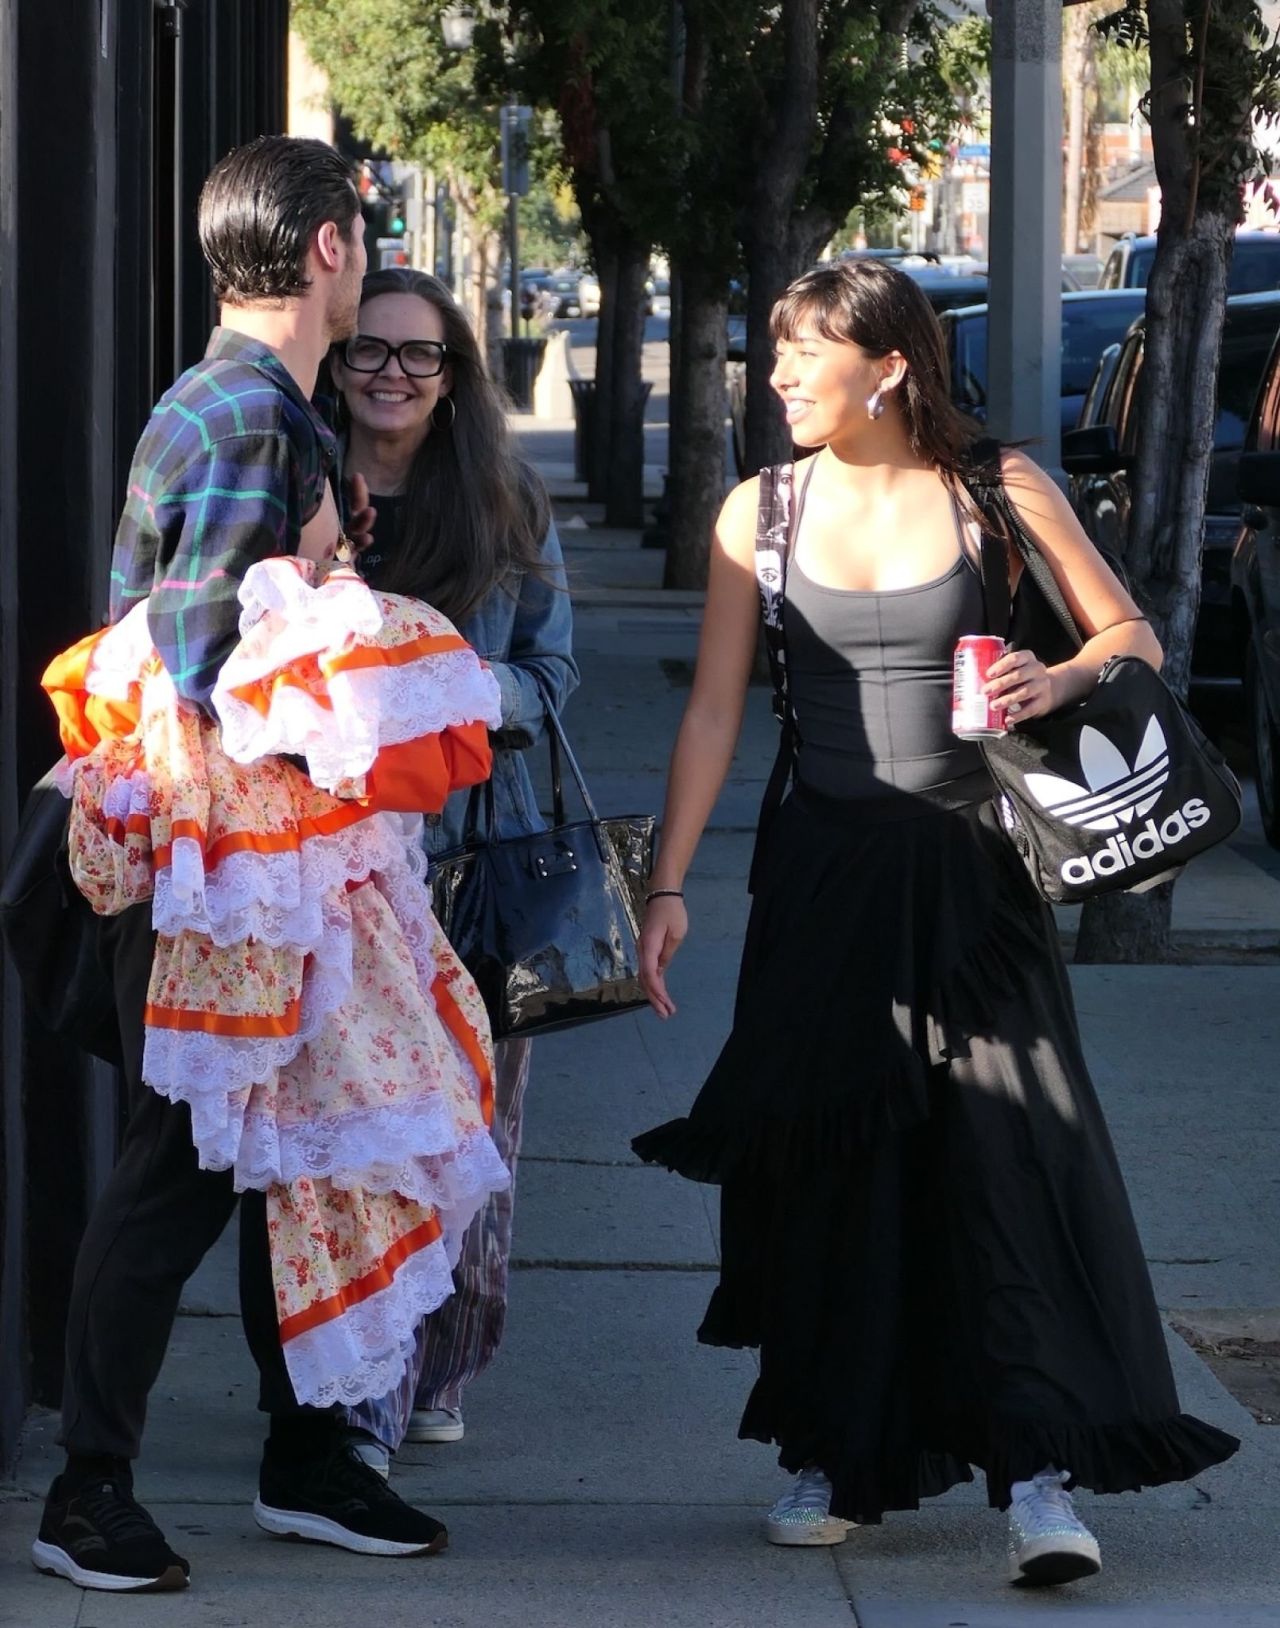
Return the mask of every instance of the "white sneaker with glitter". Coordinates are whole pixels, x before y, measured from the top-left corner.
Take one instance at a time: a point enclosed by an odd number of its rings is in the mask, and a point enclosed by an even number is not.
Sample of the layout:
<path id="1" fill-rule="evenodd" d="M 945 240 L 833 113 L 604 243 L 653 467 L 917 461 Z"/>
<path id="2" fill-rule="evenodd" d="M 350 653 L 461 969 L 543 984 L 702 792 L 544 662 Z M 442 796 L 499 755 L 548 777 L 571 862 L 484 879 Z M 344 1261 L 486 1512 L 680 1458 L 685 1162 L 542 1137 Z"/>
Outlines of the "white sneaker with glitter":
<path id="1" fill-rule="evenodd" d="M 1010 1581 L 1021 1586 L 1042 1586 L 1062 1584 L 1098 1573 L 1101 1568 L 1100 1548 L 1096 1538 L 1077 1517 L 1071 1496 L 1064 1489 L 1070 1473 L 1047 1468 L 1028 1482 L 1014 1482 L 1009 1517 Z"/>
<path id="2" fill-rule="evenodd" d="M 817 1467 L 800 1471 L 789 1489 L 770 1510 L 765 1520 L 765 1533 L 769 1542 L 780 1545 L 803 1546 L 833 1545 L 842 1542 L 855 1523 L 832 1516 L 829 1511 L 832 1487 L 825 1475 Z"/>

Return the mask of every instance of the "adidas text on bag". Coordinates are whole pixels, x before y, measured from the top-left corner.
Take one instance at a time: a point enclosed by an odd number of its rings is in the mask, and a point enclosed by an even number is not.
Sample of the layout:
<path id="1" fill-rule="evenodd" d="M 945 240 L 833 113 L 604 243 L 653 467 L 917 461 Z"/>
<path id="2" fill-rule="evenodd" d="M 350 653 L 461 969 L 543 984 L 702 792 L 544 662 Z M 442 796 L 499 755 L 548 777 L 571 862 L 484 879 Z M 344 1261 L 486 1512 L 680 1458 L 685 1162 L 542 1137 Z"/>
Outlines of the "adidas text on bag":
<path id="1" fill-rule="evenodd" d="M 1021 725 L 998 742 L 999 768 L 987 756 L 1000 787 L 1002 818 L 1042 894 L 1053 902 L 1071 902 L 1108 891 L 1141 890 L 1156 884 L 1205 849 L 1231 834 L 1240 820 L 1239 792 L 1230 770 L 1153 668 L 1134 656 L 1108 662 L 1088 701 Z"/>

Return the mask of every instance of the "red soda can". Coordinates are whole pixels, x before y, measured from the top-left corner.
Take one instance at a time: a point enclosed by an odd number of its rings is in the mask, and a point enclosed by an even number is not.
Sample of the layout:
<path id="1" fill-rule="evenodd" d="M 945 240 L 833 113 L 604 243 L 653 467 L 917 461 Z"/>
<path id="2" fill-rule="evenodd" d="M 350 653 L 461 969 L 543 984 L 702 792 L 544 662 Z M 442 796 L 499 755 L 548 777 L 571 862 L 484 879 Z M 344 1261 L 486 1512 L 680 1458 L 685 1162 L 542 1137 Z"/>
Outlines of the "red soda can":
<path id="1" fill-rule="evenodd" d="M 952 727 L 954 734 L 961 739 L 980 739 L 1007 734 L 1006 710 L 1002 704 L 986 695 L 983 690 L 991 668 L 1006 651 L 1005 640 L 988 635 L 965 635 L 958 641 L 953 660 Z"/>

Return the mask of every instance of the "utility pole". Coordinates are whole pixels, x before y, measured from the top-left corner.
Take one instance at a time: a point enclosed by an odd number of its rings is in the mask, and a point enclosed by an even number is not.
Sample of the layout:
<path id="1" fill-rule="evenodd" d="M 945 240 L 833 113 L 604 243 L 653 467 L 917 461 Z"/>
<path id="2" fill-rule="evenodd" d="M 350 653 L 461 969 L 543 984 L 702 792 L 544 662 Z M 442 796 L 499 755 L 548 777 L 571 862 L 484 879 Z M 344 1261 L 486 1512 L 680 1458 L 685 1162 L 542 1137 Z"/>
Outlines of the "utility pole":
<path id="1" fill-rule="evenodd" d="M 1063 175 L 1062 138 L 1061 0 L 992 0 L 992 102 L 989 303 L 988 421 L 992 434 L 1003 440 L 1030 438 L 1032 455 L 1050 472 L 1060 478 L 1061 237 Z"/>

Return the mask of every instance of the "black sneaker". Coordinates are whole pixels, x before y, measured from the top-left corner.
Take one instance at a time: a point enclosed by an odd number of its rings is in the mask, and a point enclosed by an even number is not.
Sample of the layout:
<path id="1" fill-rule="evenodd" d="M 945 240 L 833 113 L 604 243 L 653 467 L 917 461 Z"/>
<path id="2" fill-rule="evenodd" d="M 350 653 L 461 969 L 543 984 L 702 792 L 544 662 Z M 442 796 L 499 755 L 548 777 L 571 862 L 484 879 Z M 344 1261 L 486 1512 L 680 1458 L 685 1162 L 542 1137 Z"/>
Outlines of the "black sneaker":
<path id="1" fill-rule="evenodd" d="M 337 1435 L 326 1439 L 319 1451 L 305 1457 L 289 1456 L 270 1440 L 265 1445 L 254 1515 L 257 1525 L 276 1535 L 334 1545 L 363 1555 L 412 1556 L 437 1553 L 447 1547 L 447 1530 L 441 1523 L 404 1502 L 375 1470 L 358 1456 L 349 1440 Z"/>
<path id="2" fill-rule="evenodd" d="M 44 1573 L 61 1576 L 82 1588 L 121 1592 L 161 1592 L 186 1588 L 189 1576 L 189 1563 L 171 1550 L 149 1514 L 134 1500 L 127 1476 L 96 1477 L 63 1494 L 64 1475 L 55 1479 L 48 1495 L 38 1537 L 32 1548 L 33 1564 Z"/>

